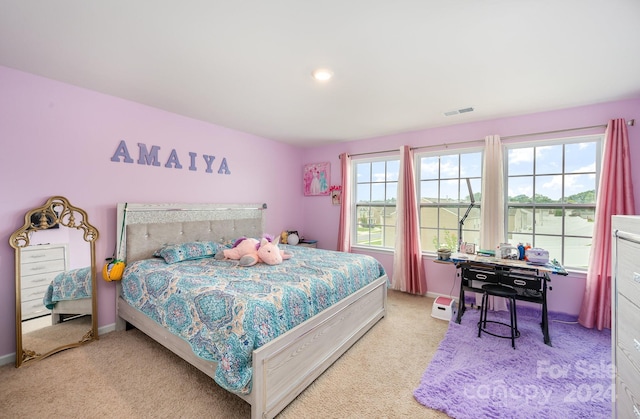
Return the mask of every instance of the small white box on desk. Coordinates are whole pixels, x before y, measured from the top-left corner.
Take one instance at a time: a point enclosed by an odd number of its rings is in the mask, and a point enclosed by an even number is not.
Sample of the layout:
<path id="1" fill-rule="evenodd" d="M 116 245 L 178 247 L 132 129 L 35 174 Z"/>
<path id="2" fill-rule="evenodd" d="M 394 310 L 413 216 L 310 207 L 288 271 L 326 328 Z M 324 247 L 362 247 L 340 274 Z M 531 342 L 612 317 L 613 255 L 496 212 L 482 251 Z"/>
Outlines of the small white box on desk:
<path id="1" fill-rule="evenodd" d="M 543 265 L 549 262 L 549 251 L 539 248 L 531 248 L 526 251 L 527 260 L 533 264 L 538 264 Z"/>
<path id="2" fill-rule="evenodd" d="M 432 311 L 431 316 L 435 318 L 443 320 L 450 321 L 453 315 L 453 311 L 455 308 L 455 300 L 448 297 L 440 296 L 435 299 L 432 307 Z"/>

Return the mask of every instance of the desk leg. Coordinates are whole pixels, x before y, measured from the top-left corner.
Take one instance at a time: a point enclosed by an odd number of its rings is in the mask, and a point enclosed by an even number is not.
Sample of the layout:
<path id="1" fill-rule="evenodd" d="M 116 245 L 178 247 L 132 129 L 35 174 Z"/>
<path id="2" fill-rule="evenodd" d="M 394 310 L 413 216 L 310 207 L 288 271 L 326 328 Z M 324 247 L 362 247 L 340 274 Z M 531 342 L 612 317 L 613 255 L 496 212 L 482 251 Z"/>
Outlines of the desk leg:
<path id="1" fill-rule="evenodd" d="M 550 346 L 552 346 L 549 334 L 548 323 L 546 304 L 543 304 L 543 309 L 541 326 L 542 328 L 544 339 L 544 343 Z"/>
<path id="2" fill-rule="evenodd" d="M 542 320 L 541 325 L 544 338 L 544 343 L 552 347 L 551 340 L 549 334 L 548 314 L 547 305 L 546 286 L 546 282 L 543 290 L 542 313 Z"/>
<path id="3" fill-rule="evenodd" d="M 459 324 L 461 323 L 461 319 L 466 309 L 465 300 L 465 296 L 464 287 L 461 282 L 459 300 L 458 306 L 458 310 L 455 322 Z"/>

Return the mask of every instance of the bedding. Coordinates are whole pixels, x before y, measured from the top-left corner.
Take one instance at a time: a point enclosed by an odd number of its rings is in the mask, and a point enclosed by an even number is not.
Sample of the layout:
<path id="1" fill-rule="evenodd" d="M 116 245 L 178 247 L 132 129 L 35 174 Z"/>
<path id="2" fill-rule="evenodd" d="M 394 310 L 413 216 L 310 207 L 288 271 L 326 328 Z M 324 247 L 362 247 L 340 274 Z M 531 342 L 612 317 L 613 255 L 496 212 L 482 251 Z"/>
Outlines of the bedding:
<path id="1" fill-rule="evenodd" d="M 91 266 L 82 268 L 72 269 L 58 274 L 52 281 L 45 293 L 43 302 L 47 309 L 54 309 L 57 302 L 61 301 L 74 300 L 86 298 L 91 298 Z"/>
<path id="2" fill-rule="evenodd" d="M 301 247 L 281 245 L 283 249 L 290 251 L 294 257 L 278 265 L 261 264 L 241 268 L 235 260 L 217 260 L 210 257 L 168 264 L 161 258 L 144 259 L 128 264 L 122 279 L 122 297 L 126 302 L 190 344 L 193 351 L 198 357 L 217 363 L 214 380 L 225 389 L 243 395 L 251 393 L 252 366 L 252 351 L 262 346 L 366 285 L 385 275 L 382 265 L 370 256 Z"/>
<path id="3" fill-rule="evenodd" d="M 175 263 L 187 260 L 194 260 L 214 256 L 218 250 L 218 245 L 210 240 L 205 242 L 191 242 L 178 244 L 168 245 L 158 250 L 154 255 L 155 256 L 162 257 L 167 264 Z"/>

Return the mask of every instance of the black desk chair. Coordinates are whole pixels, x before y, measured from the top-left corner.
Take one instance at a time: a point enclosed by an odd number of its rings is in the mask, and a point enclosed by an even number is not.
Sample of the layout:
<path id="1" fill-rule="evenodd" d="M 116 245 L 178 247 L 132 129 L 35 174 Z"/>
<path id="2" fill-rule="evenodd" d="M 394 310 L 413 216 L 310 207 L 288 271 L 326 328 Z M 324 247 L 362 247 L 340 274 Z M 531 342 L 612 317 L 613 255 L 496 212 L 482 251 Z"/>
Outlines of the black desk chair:
<path id="1" fill-rule="evenodd" d="M 517 328 L 516 303 L 516 298 L 517 292 L 512 288 L 497 284 L 486 284 L 482 286 L 483 294 L 480 319 L 478 323 L 478 337 L 480 337 L 482 332 L 486 333 L 490 335 L 502 338 L 511 338 L 512 346 L 515 350 L 515 338 L 519 337 L 520 333 Z M 507 298 L 509 300 L 510 324 L 497 321 L 491 321 L 487 320 L 488 302 L 488 296 L 495 296 Z M 487 323 L 491 323 L 500 324 L 509 327 L 511 332 L 510 335 L 499 335 L 488 331 L 486 328 Z"/>

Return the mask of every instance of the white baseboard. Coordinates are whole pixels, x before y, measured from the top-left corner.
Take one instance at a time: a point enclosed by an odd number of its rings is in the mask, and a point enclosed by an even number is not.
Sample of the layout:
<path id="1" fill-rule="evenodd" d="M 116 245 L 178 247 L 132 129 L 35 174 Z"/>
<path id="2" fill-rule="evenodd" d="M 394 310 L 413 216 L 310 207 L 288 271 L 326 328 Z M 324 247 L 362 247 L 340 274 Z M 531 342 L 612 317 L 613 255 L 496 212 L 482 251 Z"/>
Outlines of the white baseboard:
<path id="1" fill-rule="evenodd" d="M 443 297 L 452 298 L 455 302 L 456 300 L 456 305 L 458 302 L 458 297 L 453 296 L 444 294 L 429 292 L 427 292 L 426 296 L 432 298 Z"/>
<path id="2" fill-rule="evenodd" d="M 11 353 L 1 356 L 0 357 L 0 366 L 7 365 L 5 364 L 15 363 L 15 353 Z"/>
<path id="3" fill-rule="evenodd" d="M 99 336 L 102 335 L 115 331 L 116 325 L 115 323 L 111 323 L 113 324 L 106 325 L 98 328 L 98 332 Z"/>

